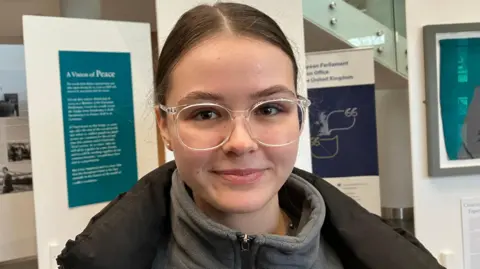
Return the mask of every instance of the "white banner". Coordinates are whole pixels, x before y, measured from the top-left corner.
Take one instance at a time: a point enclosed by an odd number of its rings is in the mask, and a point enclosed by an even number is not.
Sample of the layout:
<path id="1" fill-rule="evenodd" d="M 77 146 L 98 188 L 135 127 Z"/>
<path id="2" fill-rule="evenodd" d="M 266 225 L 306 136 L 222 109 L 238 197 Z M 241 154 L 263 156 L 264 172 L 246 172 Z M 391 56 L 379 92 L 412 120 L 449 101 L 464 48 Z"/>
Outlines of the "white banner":
<path id="1" fill-rule="evenodd" d="M 38 256 L 39 268 L 53 268 L 56 261 L 52 259 L 67 240 L 73 238 L 84 229 L 91 217 L 103 208 L 107 202 L 113 199 L 121 192 L 128 191 L 140 177 L 158 167 L 156 130 L 152 96 L 153 82 L 151 33 L 149 24 L 82 19 L 53 18 L 26 15 L 23 19 L 28 101 L 33 174 Z"/>
<path id="2" fill-rule="evenodd" d="M 473 269 L 480 268 L 480 261 L 479 257 L 480 249 L 480 197 L 470 197 L 468 198 L 462 198 L 461 201 L 462 228 L 463 248 L 463 257 L 465 265 L 464 266 L 465 269 Z"/>
<path id="3" fill-rule="evenodd" d="M 381 213 L 377 141 L 375 99 L 374 58 L 372 49 L 353 49 L 348 50 L 321 52 L 307 54 L 307 80 L 308 96 L 312 103 L 309 112 L 312 160 L 312 169 L 315 174 L 322 177 L 352 198 L 369 211 L 378 215 Z"/>

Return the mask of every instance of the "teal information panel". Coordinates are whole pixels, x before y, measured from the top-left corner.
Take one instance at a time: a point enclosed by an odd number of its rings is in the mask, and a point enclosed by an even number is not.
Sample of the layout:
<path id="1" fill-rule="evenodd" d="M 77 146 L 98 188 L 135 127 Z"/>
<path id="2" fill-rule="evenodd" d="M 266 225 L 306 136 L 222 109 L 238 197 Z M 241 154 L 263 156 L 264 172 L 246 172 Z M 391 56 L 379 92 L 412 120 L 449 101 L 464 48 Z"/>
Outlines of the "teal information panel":
<path id="1" fill-rule="evenodd" d="M 441 118 L 443 126 L 443 131 L 446 150 L 449 160 L 474 159 L 480 158 L 480 51 L 480 38 L 460 38 L 458 39 L 448 39 L 440 41 L 440 96 Z"/>
<path id="2" fill-rule="evenodd" d="M 132 81 L 130 53 L 101 52 L 59 51 L 59 57 L 64 129 L 68 194 L 69 207 L 74 207 L 103 202 L 110 201 L 119 194 L 129 190 L 138 180 L 137 166 Z"/>

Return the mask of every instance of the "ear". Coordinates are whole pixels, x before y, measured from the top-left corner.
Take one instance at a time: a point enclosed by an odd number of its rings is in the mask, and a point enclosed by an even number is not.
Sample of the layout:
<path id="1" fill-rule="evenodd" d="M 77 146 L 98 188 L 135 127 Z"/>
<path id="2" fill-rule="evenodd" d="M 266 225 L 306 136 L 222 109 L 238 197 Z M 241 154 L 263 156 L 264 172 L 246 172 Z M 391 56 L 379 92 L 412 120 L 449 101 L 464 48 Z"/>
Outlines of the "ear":
<path id="1" fill-rule="evenodd" d="M 155 109 L 156 119 L 157 125 L 159 129 L 161 137 L 164 142 L 165 146 L 168 150 L 173 151 L 171 138 L 170 134 L 168 130 L 168 125 L 167 118 L 163 116 L 162 117 L 162 112 L 159 106 L 156 106 Z"/>

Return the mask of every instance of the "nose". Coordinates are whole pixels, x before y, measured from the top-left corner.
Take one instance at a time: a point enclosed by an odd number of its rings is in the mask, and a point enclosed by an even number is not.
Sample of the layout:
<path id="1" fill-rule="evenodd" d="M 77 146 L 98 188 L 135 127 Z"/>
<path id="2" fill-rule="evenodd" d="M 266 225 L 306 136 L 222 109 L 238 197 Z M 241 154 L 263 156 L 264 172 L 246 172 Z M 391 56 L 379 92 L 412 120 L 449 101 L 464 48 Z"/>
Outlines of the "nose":
<path id="1" fill-rule="evenodd" d="M 250 134 L 245 120 L 241 117 L 236 117 L 232 122 L 232 132 L 228 140 L 222 147 L 223 151 L 227 154 L 233 154 L 239 156 L 251 152 L 258 150 L 258 145 L 256 141 L 252 138 Z"/>

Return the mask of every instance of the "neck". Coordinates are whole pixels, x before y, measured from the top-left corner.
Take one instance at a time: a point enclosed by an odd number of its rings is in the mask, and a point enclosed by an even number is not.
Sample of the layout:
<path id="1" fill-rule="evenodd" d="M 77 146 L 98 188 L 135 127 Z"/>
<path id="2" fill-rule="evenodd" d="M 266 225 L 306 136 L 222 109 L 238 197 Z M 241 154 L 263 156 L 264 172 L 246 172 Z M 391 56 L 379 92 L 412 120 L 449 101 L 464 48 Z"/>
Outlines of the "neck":
<path id="1" fill-rule="evenodd" d="M 276 195 L 262 208 L 254 212 L 244 213 L 228 213 L 218 210 L 199 197 L 194 195 L 195 202 L 202 212 L 215 221 L 234 230 L 237 230 L 243 233 L 251 235 L 256 234 L 277 234 L 284 235 L 287 231 L 286 227 L 287 225 L 279 205 L 278 195 Z"/>

